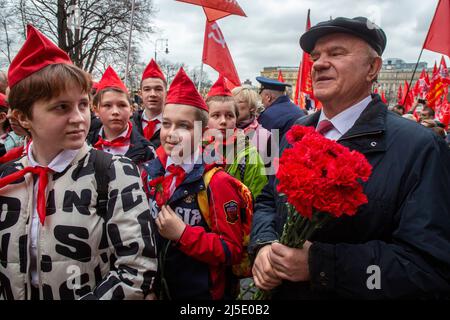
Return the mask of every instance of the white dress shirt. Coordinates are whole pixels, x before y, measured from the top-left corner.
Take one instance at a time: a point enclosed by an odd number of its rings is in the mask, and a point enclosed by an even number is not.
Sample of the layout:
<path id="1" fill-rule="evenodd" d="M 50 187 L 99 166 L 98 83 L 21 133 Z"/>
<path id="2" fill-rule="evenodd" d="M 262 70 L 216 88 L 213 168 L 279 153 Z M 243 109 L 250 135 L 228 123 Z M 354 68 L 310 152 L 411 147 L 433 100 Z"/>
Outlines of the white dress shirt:
<path id="1" fill-rule="evenodd" d="M 367 96 L 366 98 L 347 109 L 338 114 L 331 119 L 328 119 L 322 110 L 319 118 L 318 125 L 323 120 L 329 120 L 333 124 L 334 128 L 324 134 L 324 138 L 325 137 L 331 140 L 337 140 L 343 136 L 355 123 L 356 121 L 367 106 L 372 100 L 372 96 Z"/>
<path id="2" fill-rule="evenodd" d="M 33 204 L 33 211 L 31 220 L 30 249 L 30 260 L 31 282 L 33 286 L 38 287 L 39 283 L 38 269 L 37 264 L 41 262 L 37 260 L 38 254 L 37 250 L 38 246 L 39 230 L 40 222 L 37 210 L 37 196 L 38 192 L 39 178 L 37 178 L 34 183 Z M 64 150 L 57 155 L 50 163 L 47 167 L 56 172 L 61 173 L 68 167 L 75 158 L 79 150 Z M 31 142 L 28 148 L 27 153 L 29 164 L 31 167 L 42 166 L 33 158 L 32 151 L 33 142 Z"/>

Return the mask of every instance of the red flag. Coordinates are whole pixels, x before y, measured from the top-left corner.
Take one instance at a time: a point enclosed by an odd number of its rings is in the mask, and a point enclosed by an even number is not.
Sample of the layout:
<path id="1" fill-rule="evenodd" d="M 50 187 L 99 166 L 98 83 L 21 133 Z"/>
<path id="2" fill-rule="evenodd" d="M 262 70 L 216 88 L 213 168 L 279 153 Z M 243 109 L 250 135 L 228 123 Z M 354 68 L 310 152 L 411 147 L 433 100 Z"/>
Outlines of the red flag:
<path id="1" fill-rule="evenodd" d="M 383 91 L 382 90 L 381 99 L 386 105 L 388 102 L 385 96 L 385 92 Z"/>
<path id="2" fill-rule="evenodd" d="M 375 87 L 373 91 L 374 94 L 378 94 L 379 92 L 378 91 L 378 87 Z"/>
<path id="3" fill-rule="evenodd" d="M 210 66 L 226 78 L 236 86 L 240 86 L 241 84 L 238 74 L 235 67 L 230 53 L 223 35 L 217 23 L 218 22 L 208 22 L 207 20 L 206 25 L 202 61 Z"/>
<path id="4" fill-rule="evenodd" d="M 435 109 L 437 102 L 438 104 L 440 99 L 444 94 L 445 90 L 443 80 L 439 77 L 433 81 L 432 82 L 431 87 L 427 95 L 427 105 L 433 109 Z"/>
<path id="5" fill-rule="evenodd" d="M 420 92 L 420 79 L 418 79 L 415 84 L 413 90 L 412 88 L 412 93 L 415 98 Z"/>
<path id="6" fill-rule="evenodd" d="M 446 130 L 447 130 L 450 123 L 450 105 L 447 100 L 445 98 L 440 109 L 440 111 L 437 116 L 438 120 L 442 123 L 444 124 Z"/>
<path id="7" fill-rule="evenodd" d="M 435 80 L 439 75 L 439 71 L 437 67 L 436 61 L 435 61 L 432 74 L 432 78 L 431 81 Z"/>
<path id="8" fill-rule="evenodd" d="M 294 96 L 294 103 L 298 105 L 302 108 L 304 109 L 306 105 L 305 96 L 304 98 L 303 91 L 303 84 L 304 80 L 303 76 L 305 73 L 304 68 L 305 68 L 310 70 L 311 66 L 311 62 L 309 58 L 309 54 L 303 52 L 302 59 L 300 63 L 298 71 L 295 91 Z M 306 24 L 305 31 L 309 30 L 311 26 L 310 19 L 310 11 L 308 8 L 307 20 Z M 312 95 L 312 89 L 311 91 L 310 89 L 311 93 Z"/>
<path id="9" fill-rule="evenodd" d="M 403 99 L 402 101 L 403 97 L 403 91 L 401 83 L 398 88 L 397 99 L 397 104 L 398 104 L 402 105 Z"/>
<path id="10" fill-rule="evenodd" d="M 408 112 L 412 106 L 414 99 L 412 91 L 409 89 L 409 85 L 407 81 L 405 79 L 405 85 L 403 89 L 402 98 L 401 104 L 405 107 L 405 111 Z"/>
<path id="11" fill-rule="evenodd" d="M 188 3 L 196 5 L 202 6 L 209 22 L 212 22 L 227 16 L 232 15 L 237 15 L 246 17 L 246 15 L 236 0 L 229 0 L 225 1 L 221 0 L 176 0 L 176 1 Z"/>
<path id="12" fill-rule="evenodd" d="M 282 72 L 281 70 L 278 70 L 278 81 L 285 83 L 283 82 L 285 82 L 283 77 Z"/>
<path id="13" fill-rule="evenodd" d="M 450 0 L 440 0 L 437 7 L 426 38 L 424 43 L 423 48 L 450 56 Z"/>
<path id="14" fill-rule="evenodd" d="M 423 69 L 421 75 L 416 84 L 417 87 L 418 84 L 418 88 L 416 90 L 416 87 L 414 88 L 416 91 L 414 93 L 415 96 L 419 95 L 421 98 L 425 98 L 428 91 L 429 91 L 430 87 L 430 82 L 428 74 L 425 69 Z"/>
<path id="15" fill-rule="evenodd" d="M 300 90 L 302 92 L 310 95 L 310 98 L 313 98 L 313 92 L 311 75 L 312 65 L 312 61 L 309 54 L 305 52 L 303 52 L 302 62 L 301 67 Z M 306 27 L 306 31 L 307 31 L 311 28 L 310 17 L 310 10 L 308 10 L 307 20 Z"/>
<path id="16" fill-rule="evenodd" d="M 225 78 L 225 83 L 226 86 L 230 91 L 237 87 L 236 85 L 235 85 L 227 79 L 226 78 L 227 77 L 223 77 Z"/>
<path id="17" fill-rule="evenodd" d="M 448 67 L 447 69 L 446 63 L 444 57 L 445 56 L 441 56 L 441 60 L 439 70 L 440 75 L 443 79 L 448 78 L 449 78 Z"/>
<path id="18" fill-rule="evenodd" d="M 298 74 L 294 99 L 298 104 L 300 99 L 304 102 L 304 97 L 300 98 L 300 97 L 301 95 L 306 94 L 309 96 L 309 99 L 314 100 L 314 104 L 316 108 L 320 107 L 320 103 L 314 96 L 313 92 L 311 74 L 312 67 L 312 63 L 309 53 L 303 52 L 301 64 L 300 65 Z M 305 31 L 307 31 L 311 28 L 310 15 L 310 10 L 308 10 L 306 26 Z M 300 105 L 301 108 L 305 108 L 305 105 Z"/>
<path id="19" fill-rule="evenodd" d="M 300 61 L 300 64 L 298 70 L 297 78 L 295 87 L 294 98 L 294 103 L 302 108 L 304 108 L 305 104 L 301 102 L 303 101 L 300 90 L 301 74 L 302 66 L 301 68 L 302 63 Z"/>

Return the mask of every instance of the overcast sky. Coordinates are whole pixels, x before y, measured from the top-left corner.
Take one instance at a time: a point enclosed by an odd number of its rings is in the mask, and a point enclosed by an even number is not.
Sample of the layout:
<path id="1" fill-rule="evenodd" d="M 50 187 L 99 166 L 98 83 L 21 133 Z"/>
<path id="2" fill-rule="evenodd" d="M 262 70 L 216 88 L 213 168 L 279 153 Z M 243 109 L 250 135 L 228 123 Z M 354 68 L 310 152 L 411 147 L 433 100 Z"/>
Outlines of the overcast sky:
<path id="1" fill-rule="evenodd" d="M 334 17 L 343 16 L 347 17 L 364 16 L 372 18 L 385 32 L 388 39 L 383 58 L 401 58 L 408 62 L 416 62 L 436 8 L 438 0 L 381 0 L 377 1 L 359 0 L 322 0 L 318 1 L 306 0 L 237 0 L 248 17 L 232 16 L 217 20 L 229 48 L 241 80 L 249 79 L 253 82 L 263 68 L 269 66 L 298 66 L 302 53 L 298 43 L 299 38 L 305 29 L 307 10 L 311 8 L 311 24 L 314 25 L 319 22 Z M 173 62 L 183 62 L 191 67 L 200 66 L 202 53 L 205 23 L 205 16 L 201 7 L 172 0 L 154 0 L 158 11 L 153 19 L 157 32 L 142 47 L 142 55 L 145 62 L 154 56 L 155 46 L 151 41 L 161 38 L 168 38 L 170 54 L 158 53 L 158 59 L 163 57 Z M 440 54 L 424 50 L 421 61 L 428 62 L 430 68 L 435 60 L 440 60 Z M 204 68 L 213 82 L 219 74 L 206 64 Z"/>

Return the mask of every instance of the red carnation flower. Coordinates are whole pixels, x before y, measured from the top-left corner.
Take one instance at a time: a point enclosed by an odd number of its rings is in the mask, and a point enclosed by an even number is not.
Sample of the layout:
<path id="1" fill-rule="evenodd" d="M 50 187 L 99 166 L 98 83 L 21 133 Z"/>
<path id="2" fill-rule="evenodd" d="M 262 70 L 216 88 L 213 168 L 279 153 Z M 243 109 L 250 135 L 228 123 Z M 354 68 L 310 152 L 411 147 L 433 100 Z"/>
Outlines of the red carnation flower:
<path id="1" fill-rule="evenodd" d="M 320 228 L 332 218 L 338 218 L 344 215 L 354 215 L 360 206 L 368 202 L 367 196 L 363 192 L 362 182 L 367 181 L 373 169 L 362 153 L 350 150 L 334 141 L 325 138 L 311 127 L 293 126 L 285 136 L 292 147 L 285 150 L 279 160 L 279 167 L 276 176 L 279 181 L 277 188 L 279 192 L 285 194 L 287 198 L 288 216 L 279 242 L 293 248 L 302 248 L 304 242 L 312 236 L 316 230 Z M 258 289 L 252 298 L 258 300 L 267 298 L 267 293 Z"/>

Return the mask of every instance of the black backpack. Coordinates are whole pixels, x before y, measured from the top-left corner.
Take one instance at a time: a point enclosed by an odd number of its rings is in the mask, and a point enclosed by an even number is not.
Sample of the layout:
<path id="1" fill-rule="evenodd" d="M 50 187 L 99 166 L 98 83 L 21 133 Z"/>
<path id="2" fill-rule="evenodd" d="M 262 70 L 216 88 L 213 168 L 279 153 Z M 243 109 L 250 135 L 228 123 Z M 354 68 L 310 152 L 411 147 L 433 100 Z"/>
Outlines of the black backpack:
<path id="1" fill-rule="evenodd" d="M 95 177 L 97 184 L 97 191 L 98 195 L 97 200 L 97 214 L 103 217 L 106 215 L 107 204 L 108 198 L 108 186 L 109 180 L 107 174 L 112 162 L 113 155 L 96 149 L 91 149 L 90 154 L 91 152 L 92 161 L 94 164 Z"/>

